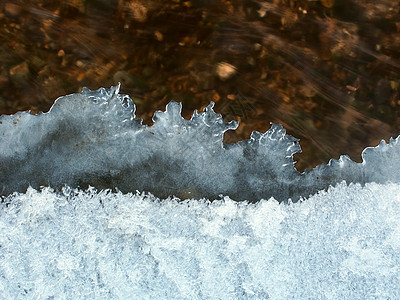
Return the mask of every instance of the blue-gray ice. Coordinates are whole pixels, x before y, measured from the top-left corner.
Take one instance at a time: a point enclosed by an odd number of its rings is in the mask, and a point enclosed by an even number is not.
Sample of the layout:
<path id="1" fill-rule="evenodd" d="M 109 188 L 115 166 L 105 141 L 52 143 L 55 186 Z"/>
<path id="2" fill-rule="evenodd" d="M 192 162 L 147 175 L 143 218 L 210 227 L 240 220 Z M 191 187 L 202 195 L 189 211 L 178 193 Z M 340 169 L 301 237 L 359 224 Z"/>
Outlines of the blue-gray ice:
<path id="1" fill-rule="evenodd" d="M 233 145 L 223 144 L 224 131 L 238 127 L 235 122 L 226 123 L 209 107 L 200 113 L 195 112 L 191 120 L 182 119 L 180 103 L 170 103 L 165 112 L 155 112 L 153 126 L 144 126 L 134 117 L 135 107 L 129 96 L 119 94 L 118 87 L 95 91 L 85 90 L 81 93 L 59 98 L 48 113 L 36 115 L 26 112 L 0 117 L 0 191 L 3 196 L 0 206 L 0 299 L 400 299 L 400 154 L 399 138 L 362 152 L 363 163 L 358 164 L 344 157 L 301 174 L 294 169 L 293 154 L 300 150 L 297 140 L 286 134 L 282 126 L 274 125 L 264 134 L 254 132 L 250 139 Z M 81 190 L 90 185 L 100 189 Z M 117 192 L 102 188 L 119 188 Z"/>
<path id="2" fill-rule="evenodd" d="M 58 190 L 65 185 L 83 188 L 93 186 L 99 189 L 116 188 L 124 192 L 146 191 L 163 198 L 174 195 L 180 198 L 199 198 L 217 199 L 221 194 L 237 201 L 247 200 L 252 202 L 273 197 L 279 201 L 285 201 L 289 198 L 296 202 L 301 196 L 306 197 L 341 181 L 364 184 L 368 182 L 400 182 L 400 147 L 399 138 L 392 140 L 387 144 L 383 141 L 375 148 L 366 148 L 362 154 L 363 163 L 355 163 L 345 156 L 301 174 L 294 167 L 293 154 L 300 151 L 299 143 L 279 125 L 274 125 L 265 133 L 253 132 L 250 139 L 229 145 L 223 143 L 223 132 L 238 127 L 236 122 L 224 122 L 221 115 L 214 112 L 212 103 L 201 113 L 195 112 L 190 120 L 185 120 L 181 115 L 181 103 L 170 102 L 165 112 L 157 111 L 153 116 L 154 126 L 143 126 L 140 120 L 135 119 L 135 106 L 129 96 L 119 94 L 119 87 L 94 91 L 86 89 L 81 94 L 74 94 L 57 99 L 49 112 L 36 115 L 26 112 L 0 117 L 0 194 L 7 195 L 16 191 L 24 193 L 29 186 L 37 189 L 41 186 L 49 186 Z"/>

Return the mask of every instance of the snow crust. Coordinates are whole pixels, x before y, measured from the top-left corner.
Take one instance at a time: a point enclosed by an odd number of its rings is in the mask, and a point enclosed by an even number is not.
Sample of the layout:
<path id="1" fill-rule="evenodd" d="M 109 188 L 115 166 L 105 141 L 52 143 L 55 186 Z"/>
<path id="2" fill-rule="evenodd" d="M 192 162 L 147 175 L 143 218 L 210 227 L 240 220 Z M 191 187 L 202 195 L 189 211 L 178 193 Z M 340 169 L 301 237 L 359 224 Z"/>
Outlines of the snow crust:
<path id="1" fill-rule="evenodd" d="M 392 140 L 387 144 L 383 141 L 375 148 L 366 148 L 362 154 L 363 163 L 357 164 L 344 155 L 337 161 L 332 159 L 328 165 L 322 165 L 300 174 L 294 167 L 293 154 L 300 151 L 298 140 L 287 134 L 281 125 L 273 124 L 266 133 L 253 132 L 250 139 L 231 145 L 223 144 L 223 135 L 225 131 L 237 128 L 237 122 L 224 122 L 221 115 L 214 112 L 212 103 L 200 113 L 195 111 L 190 121 L 181 117 L 181 104 L 172 101 L 166 108 L 165 112 L 157 111 L 153 116 L 154 126 L 141 125 L 141 120 L 135 119 L 135 106 L 129 96 L 120 94 L 118 86 L 107 89 L 102 88 L 96 91 L 85 89 L 82 93 L 59 97 L 48 113 L 36 115 L 26 112 L 0 117 L 0 193 L 5 196 L 17 191 L 24 192 L 30 185 L 38 190 L 42 186 L 49 186 L 59 191 L 64 185 L 86 189 L 90 185 L 99 189 L 116 188 L 124 192 L 146 191 L 162 198 L 174 195 L 182 199 L 191 198 L 217 199 L 221 194 L 237 201 L 256 201 L 273 197 L 279 201 L 298 200 L 301 196 L 305 197 L 343 181 L 364 184 L 368 182 L 400 182 L 400 145 L 399 138 Z"/>
<path id="2" fill-rule="evenodd" d="M 219 201 L 166 199 L 162 200 L 147 194 L 127 194 L 91 190 L 83 191 L 64 188 L 60 194 L 46 188 L 39 192 L 31 188 L 24 194 L 16 193 L 6 198 L 0 209 L 0 299 L 252 299 L 400 299 L 400 186 L 396 184 L 381 184 L 369 183 L 365 185 L 342 183 L 305 200 L 294 203 L 284 204 L 272 199 L 253 203 L 233 201 L 227 197 Z"/>

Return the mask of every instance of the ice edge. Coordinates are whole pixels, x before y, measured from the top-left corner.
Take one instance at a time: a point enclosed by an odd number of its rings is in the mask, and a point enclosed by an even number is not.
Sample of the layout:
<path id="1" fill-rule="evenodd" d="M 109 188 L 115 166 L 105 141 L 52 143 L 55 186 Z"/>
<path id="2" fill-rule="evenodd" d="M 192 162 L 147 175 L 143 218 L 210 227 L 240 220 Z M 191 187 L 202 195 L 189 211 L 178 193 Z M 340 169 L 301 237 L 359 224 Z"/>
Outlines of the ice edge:
<path id="1" fill-rule="evenodd" d="M 213 111 L 214 103 L 212 102 L 200 113 L 195 110 L 190 120 L 184 119 L 181 114 L 182 103 L 170 102 L 164 111 L 156 111 L 153 116 L 154 125 L 143 125 L 141 119 L 136 119 L 135 113 L 136 107 L 130 97 L 119 93 L 120 84 L 109 89 L 101 88 L 95 91 L 84 88 L 81 93 L 58 97 L 48 112 L 35 115 L 30 112 L 20 112 L 13 115 L 0 117 L 0 141 L 4 144 L 0 148 L 0 166 L 4 174 L 0 176 L 3 193 L 8 194 L 14 191 L 7 186 L 10 185 L 18 191 L 24 191 L 31 183 L 29 179 L 23 183 L 23 189 L 16 184 L 11 184 L 4 179 L 13 170 L 6 166 L 7 155 L 14 159 L 24 155 L 24 148 L 33 149 L 44 147 L 47 140 L 40 133 L 38 140 L 27 142 L 23 140 L 24 134 L 16 141 L 10 136 L 13 128 L 17 128 L 18 134 L 27 130 L 24 121 L 34 120 L 33 129 L 42 120 L 45 125 L 56 125 L 63 120 L 68 123 L 75 110 L 77 115 L 80 110 L 101 109 L 97 112 L 93 111 L 93 115 L 105 120 L 97 120 L 102 131 L 109 130 L 107 138 L 112 140 L 120 136 L 129 136 L 130 140 L 126 143 L 149 141 L 156 147 L 164 146 L 175 147 L 174 143 L 185 143 L 199 147 L 208 147 L 211 154 L 232 160 L 248 170 L 238 170 L 247 174 L 234 177 L 246 182 L 246 188 L 252 191 L 237 191 L 230 192 L 219 187 L 217 192 L 202 194 L 197 188 L 180 194 L 173 190 L 171 194 L 155 191 L 156 196 L 164 197 L 173 195 L 185 198 L 217 197 L 222 194 L 237 200 L 255 201 L 273 196 L 280 201 L 285 201 L 291 198 L 295 201 L 301 197 L 305 197 L 343 181 L 363 184 L 370 182 L 384 183 L 388 181 L 399 182 L 400 176 L 399 171 L 394 167 L 400 162 L 399 147 L 399 136 L 386 143 L 383 139 L 378 146 L 365 148 L 361 153 L 362 163 L 356 163 L 344 154 L 337 160 L 333 159 L 312 169 L 299 173 L 294 165 L 293 154 L 301 152 L 299 140 L 287 134 L 283 126 L 271 123 L 271 127 L 264 134 L 254 130 L 249 138 L 233 144 L 223 143 L 223 134 L 228 130 L 234 130 L 239 126 L 237 121 L 223 122 L 222 115 Z M 86 127 L 73 129 L 84 136 L 86 128 L 97 133 L 100 128 L 85 124 Z M 57 182 L 58 187 L 68 184 L 81 187 L 78 181 L 68 180 L 64 182 Z M 138 189 L 150 192 L 155 192 L 147 184 L 139 184 Z M 55 181 L 44 176 L 45 185 L 53 186 Z M 187 140 L 176 138 L 180 134 L 196 140 Z M 214 178 L 219 178 L 223 172 L 214 172 Z M 73 169 L 70 178 L 80 173 Z M 227 172 L 237 172 L 229 165 Z M 209 154 L 201 152 L 197 159 Z M 170 154 L 174 155 L 177 149 L 170 149 Z M 153 137 L 148 135 L 143 138 L 142 134 L 152 133 Z M 54 178 L 63 180 L 63 176 L 58 175 Z M 273 191 L 275 179 L 277 192 Z M 80 116 L 85 119 L 91 113 Z M 200 170 L 192 170 L 195 176 Z M 112 130 L 103 127 L 115 126 Z M 216 168 L 220 161 L 215 159 Z M 108 187 L 100 184 L 99 189 Z M 124 191 L 132 191 L 137 190 L 128 188 Z M 205 186 L 209 188 L 210 182 L 206 182 Z M 162 141 L 172 139 L 171 143 Z M 32 184 L 36 189 L 39 184 Z M 160 139 L 154 143 L 153 138 Z M 189 168 L 197 168 L 190 164 Z M 110 172 L 116 167 L 112 165 Z M 92 183 L 84 181 L 84 185 Z M 54 149 L 47 150 L 50 154 Z M 96 106 L 88 104 L 87 100 Z M 274 166 L 274 160 L 279 161 Z M 231 184 L 232 179 L 226 179 Z M 188 188 L 182 185 L 183 190 Z M 78 122 L 84 120 L 77 118 Z M 141 139 L 135 138 L 141 135 Z M 68 130 L 68 126 L 64 130 Z"/>

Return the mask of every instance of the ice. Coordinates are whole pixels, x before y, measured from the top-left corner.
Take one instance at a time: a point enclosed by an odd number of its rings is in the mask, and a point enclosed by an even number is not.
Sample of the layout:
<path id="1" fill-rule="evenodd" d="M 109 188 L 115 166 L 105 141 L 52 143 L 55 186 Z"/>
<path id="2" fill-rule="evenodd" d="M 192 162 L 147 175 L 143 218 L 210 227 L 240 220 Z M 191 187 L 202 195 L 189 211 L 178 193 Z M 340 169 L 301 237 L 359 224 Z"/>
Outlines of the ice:
<path id="1" fill-rule="evenodd" d="M 294 167 L 293 154 L 300 151 L 298 140 L 287 134 L 281 125 L 273 124 L 266 133 L 253 132 L 250 139 L 229 145 L 223 143 L 223 132 L 235 129 L 238 124 L 234 121 L 227 123 L 223 121 L 222 116 L 214 112 L 212 103 L 202 112 L 195 111 L 191 119 L 186 121 L 181 115 L 181 104 L 174 102 L 169 103 L 165 112 L 155 112 L 153 126 L 142 125 L 140 120 L 135 119 L 135 106 L 129 96 L 120 94 L 118 86 L 107 89 L 102 88 L 96 91 L 86 89 L 81 93 L 58 98 L 48 113 L 36 115 L 26 112 L 0 117 L 0 191 L 3 196 L 15 191 L 25 192 L 29 185 L 37 189 L 45 185 L 60 190 L 64 185 L 86 188 L 90 185 L 100 189 L 117 188 L 124 192 L 146 191 L 162 198 L 174 195 L 180 198 L 201 198 L 216 199 L 221 195 L 228 196 L 237 201 L 247 200 L 252 202 L 273 197 L 279 201 L 298 200 L 301 196 L 306 197 L 342 181 L 364 184 L 368 182 L 400 182 L 400 151 L 399 138 L 392 140 L 387 145 L 384 141 L 375 148 L 368 148 L 362 153 L 363 163 L 357 164 L 345 156 L 301 174 Z"/>
<path id="2" fill-rule="evenodd" d="M 26 193 L 10 195 L 1 205 L 0 230 L 0 299 L 84 299 L 276 299 L 400 299 L 400 185 L 391 183 L 385 184 L 368 183 L 364 186 L 341 183 L 303 201 L 288 204 L 280 203 L 274 199 L 262 200 L 257 203 L 238 202 L 225 197 L 219 201 L 166 199 L 162 200 L 148 194 L 89 190 L 82 191 L 65 188 L 59 194 L 48 188 L 38 192 L 30 187 Z"/>
<path id="3" fill-rule="evenodd" d="M 212 102 L 202 113 L 195 112 L 189 121 L 181 117 L 181 104 L 171 102 L 164 112 L 155 112 L 153 126 L 142 125 L 135 117 L 135 106 L 128 96 L 119 94 L 119 86 L 109 89 L 89 90 L 57 99 L 50 112 L 37 115 L 26 112 L 0 117 L 0 211 L 0 299 L 400 299 L 400 152 L 399 137 L 364 150 L 362 163 L 355 163 L 345 156 L 300 174 L 294 167 L 293 154 L 300 151 L 298 140 L 286 134 L 282 126 L 273 124 L 266 133 L 253 132 L 250 139 L 231 145 L 223 144 L 223 133 L 237 127 L 237 122 L 224 122 L 221 115 L 214 112 Z"/>

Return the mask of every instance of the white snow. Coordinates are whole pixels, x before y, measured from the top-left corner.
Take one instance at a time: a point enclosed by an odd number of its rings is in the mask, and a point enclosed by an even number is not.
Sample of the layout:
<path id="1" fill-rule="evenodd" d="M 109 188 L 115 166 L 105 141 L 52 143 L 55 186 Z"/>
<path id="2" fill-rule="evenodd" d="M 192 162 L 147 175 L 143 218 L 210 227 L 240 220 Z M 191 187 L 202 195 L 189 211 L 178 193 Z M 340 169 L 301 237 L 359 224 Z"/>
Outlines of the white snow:
<path id="1" fill-rule="evenodd" d="M 81 191 L 64 188 L 62 193 L 57 193 L 46 187 L 40 192 L 30 188 L 26 193 L 10 195 L 1 206 L 0 229 L 0 298 L 5 299 L 81 299 L 86 298 L 109 299 L 351 299 L 400 299 L 400 188 L 398 184 L 366 184 L 365 188 L 357 184 L 342 184 L 297 203 L 280 204 L 274 199 L 262 200 L 255 204 L 233 201 L 227 197 L 213 202 L 198 200 L 159 199 L 151 195 L 114 193 L 107 191 L 97 192 L 93 189 Z"/>

